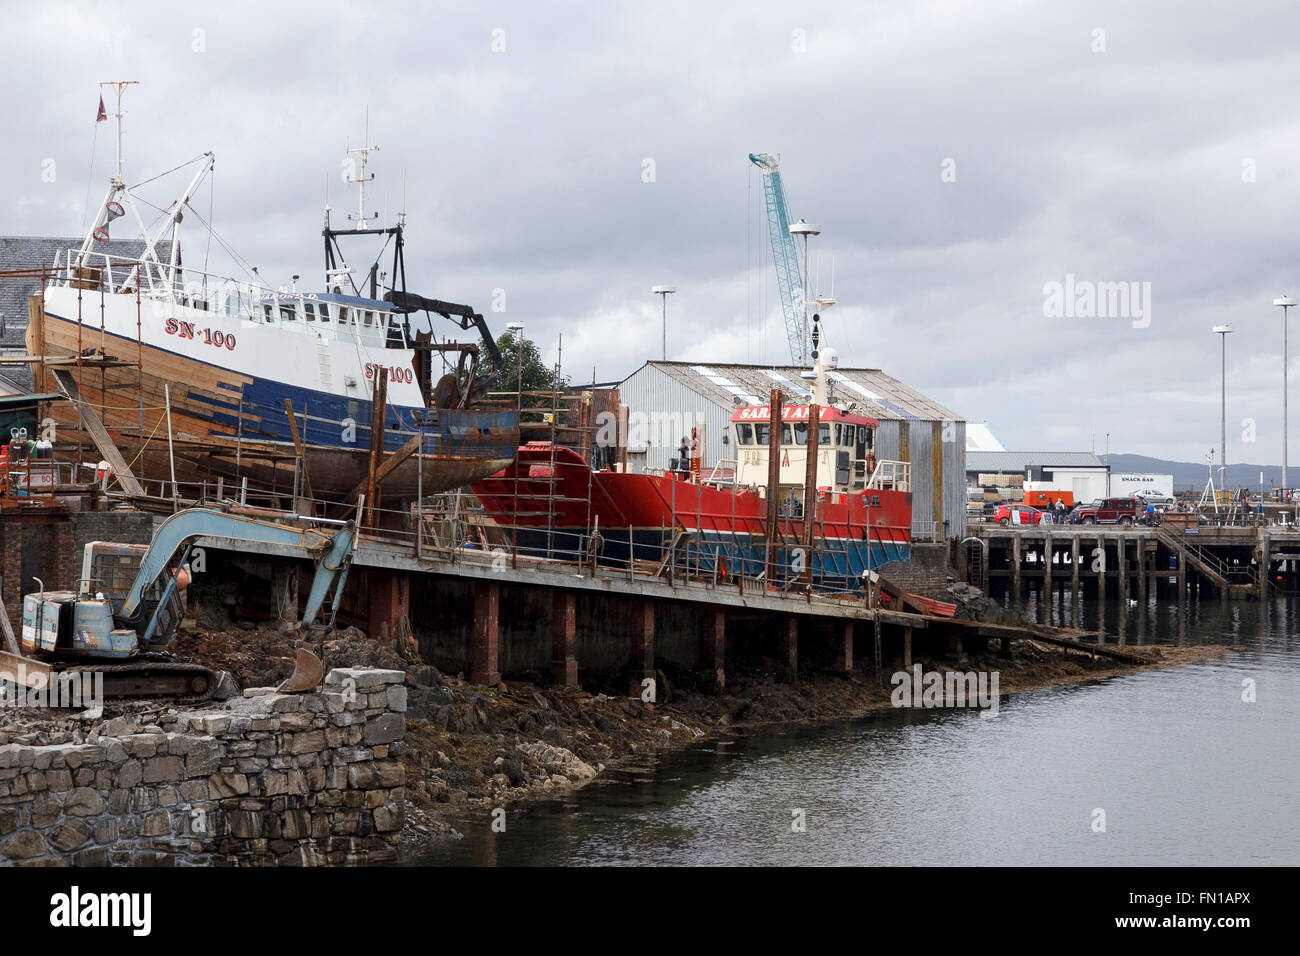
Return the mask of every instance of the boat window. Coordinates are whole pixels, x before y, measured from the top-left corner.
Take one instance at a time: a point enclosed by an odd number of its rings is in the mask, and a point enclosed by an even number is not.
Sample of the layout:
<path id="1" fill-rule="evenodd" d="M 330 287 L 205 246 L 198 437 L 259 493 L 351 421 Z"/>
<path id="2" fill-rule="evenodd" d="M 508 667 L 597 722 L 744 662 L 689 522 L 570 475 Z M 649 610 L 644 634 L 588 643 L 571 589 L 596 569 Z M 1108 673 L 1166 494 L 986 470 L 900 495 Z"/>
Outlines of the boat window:
<path id="1" fill-rule="evenodd" d="M 374 313 L 370 310 L 362 310 L 360 313 L 363 326 L 370 327 L 374 324 Z"/>
<path id="2" fill-rule="evenodd" d="M 297 317 L 294 303 L 281 303 L 279 307 L 280 317 L 282 321 L 295 321 Z"/>
<path id="3" fill-rule="evenodd" d="M 320 321 L 325 322 L 329 322 L 329 313 L 327 304 L 323 302 L 316 303 Z"/>
<path id="4" fill-rule="evenodd" d="M 787 423 L 782 424 L 782 444 L 787 445 L 792 445 L 791 430 L 791 426 Z"/>
<path id="5" fill-rule="evenodd" d="M 314 303 L 310 301 L 304 301 L 303 304 L 305 320 L 309 322 L 315 321 L 315 310 Z"/>
<path id="6" fill-rule="evenodd" d="M 819 430 L 819 438 L 818 436 L 819 447 L 827 447 L 831 442 L 831 427 L 829 423 L 821 423 Z"/>
<path id="7" fill-rule="evenodd" d="M 838 447 L 842 442 L 842 427 L 840 423 L 835 423 L 834 428 L 834 442 Z"/>
<path id="8" fill-rule="evenodd" d="M 273 308 L 271 304 L 264 304 L 263 307 L 264 317 L 266 322 L 272 322 L 274 317 Z"/>
<path id="9" fill-rule="evenodd" d="M 351 320 L 350 309 L 345 306 L 340 306 L 339 315 L 339 324 L 350 324 Z"/>
<path id="10" fill-rule="evenodd" d="M 794 424 L 794 443 L 797 445 L 807 445 L 808 425 L 806 422 L 799 422 Z"/>
<path id="11" fill-rule="evenodd" d="M 758 423 L 754 425 L 755 433 L 756 443 L 763 446 L 768 446 L 770 443 L 770 423 Z"/>
<path id="12" fill-rule="evenodd" d="M 737 434 L 737 445 L 749 445 L 753 444 L 753 425 L 746 423 L 741 423 L 736 426 Z"/>

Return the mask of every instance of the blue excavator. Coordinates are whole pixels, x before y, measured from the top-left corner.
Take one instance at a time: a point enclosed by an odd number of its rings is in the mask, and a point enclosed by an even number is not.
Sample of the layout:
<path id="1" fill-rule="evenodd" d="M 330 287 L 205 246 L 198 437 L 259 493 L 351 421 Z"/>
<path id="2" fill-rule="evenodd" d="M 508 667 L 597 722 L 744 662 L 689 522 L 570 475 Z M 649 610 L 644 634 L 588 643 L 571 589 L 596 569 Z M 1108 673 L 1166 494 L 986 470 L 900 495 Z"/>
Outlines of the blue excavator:
<path id="1" fill-rule="evenodd" d="M 218 675 L 199 664 L 181 661 L 166 653 L 184 616 L 191 553 L 198 539 L 234 549 L 256 550 L 258 545 L 280 546 L 281 552 L 315 559 L 316 570 L 302 613 L 301 627 L 311 626 L 328 596 L 336 611 L 351 561 L 355 532 L 353 524 L 339 521 L 307 529 L 238 513 L 206 508 L 190 508 L 169 516 L 156 528 L 150 545 L 91 542 L 86 545 L 79 588 L 76 592 L 42 590 L 24 596 L 20 649 L 7 633 L 8 650 L 0 652 L 2 675 L 30 687 L 47 686 L 61 674 L 90 671 L 102 672 L 104 697 L 208 696 Z M 320 659 L 300 647 L 294 672 L 278 689 L 282 692 L 301 692 L 318 685 L 324 671 Z"/>

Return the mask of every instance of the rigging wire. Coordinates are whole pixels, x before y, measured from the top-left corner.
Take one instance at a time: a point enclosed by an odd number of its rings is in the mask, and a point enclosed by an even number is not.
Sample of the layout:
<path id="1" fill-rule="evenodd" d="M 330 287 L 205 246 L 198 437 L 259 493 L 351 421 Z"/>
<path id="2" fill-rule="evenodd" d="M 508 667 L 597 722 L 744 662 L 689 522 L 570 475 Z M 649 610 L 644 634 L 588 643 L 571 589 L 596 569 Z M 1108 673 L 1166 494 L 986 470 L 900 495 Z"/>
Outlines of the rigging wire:
<path id="1" fill-rule="evenodd" d="M 207 288 L 208 269 L 212 236 L 212 232 L 209 228 L 206 242 L 203 275 L 203 291 L 206 298 Z M 214 200 L 214 192 L 215 170 L 209 177 L 209 208 L 208 221 L 211 222 L 213 218 Z"/>
<path id="2" fill-rule="evenodd" d="M 218 233 L 208 220 L 191 207 L 189 207 L 202 225 L 208 230 L 210 238 L 214 238 L 226 253 L 252 278 L 256 279 L 252 271 L 251 265 Z"/>
<path id="3" fill-rule="evenodd" d="M 83 212 L 83 220 L 80 234 L 84 235 L 86 231 L 86 222 L 89 215 L 89 202 L 90 194 L 94 173 L 94 160 L 96 152 L 99 122 L 97 120 L 94 125 L 94 132 L 92 138 L 92 146 L 87 176 L 87 182 Z"/>
<path id="4" fill-rule="evenodd" d="M 198 156 L 175 167 L 131 186 L 128 188 L 133 191 L 138 188 L 186 167 L 191 164 L 208 156 L 207 152 Z"/>

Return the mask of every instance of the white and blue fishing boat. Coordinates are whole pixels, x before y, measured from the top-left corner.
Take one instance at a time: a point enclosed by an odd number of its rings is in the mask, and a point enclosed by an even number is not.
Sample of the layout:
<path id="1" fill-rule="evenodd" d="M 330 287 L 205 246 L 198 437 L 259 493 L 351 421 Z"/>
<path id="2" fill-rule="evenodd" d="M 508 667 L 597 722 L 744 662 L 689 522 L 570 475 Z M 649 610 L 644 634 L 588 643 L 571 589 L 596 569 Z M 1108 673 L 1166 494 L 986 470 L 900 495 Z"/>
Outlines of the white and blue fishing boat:
<path id="1" fill-rule="evenodd" d="M 42 292 L 30 299 L 27 343 L 39 392 L 74 379 L 78 398 L 98 414 L 128 461 L 134 458 L 150 477 L 164 478 L 174 467 L 181 481 L 247 477 L 259 487 L 288 490 L 301 471 L 316 497 L 337 498 L 364 486 L 378 445 L 387 453 L 418 448 L 383 481 L 385 494 L 435 493 L 464 485 L 508 466 L 520 441 L 515 409 L 479 400 L 486 388 L 479 366 L 481 350 L 500 360 L 484 318 L 472 308 L 407 292 L 403 252 L 404 215 L 391 227 L 379 227 L 365 209 L 366 161 L 373 146 L 358 147 L 360 204 L 347 229 L 333 229 L 325 212 L 325 282 L 315 291 L 299 290 L 297 281 L 272 289 L 256 272 L 242 281 L 183 266 L 179 238 L 183 218 L 205 219 L 190 201 L 215 164 L 211 152 L 199 157 L 190 183 L 151 230 L 145 223 L 131 188 L 123 180 L 120 124 L 122 83 L 117 86 L 118 152 L 116 172 L 80 248 L 67 249 L 53 265 Z M 339 239 L 364 235 L 392 250 L 391 267 L 382 272 L 379 257 L 359 273 L 345 264 Z M 145 243 L 138 259 L 120 259 L 101 251 L 116 220 L 134 224 Z M 439 337 L 435 314 L 474 334 L 468 343 Z M 377 399 L 383 406 L 382 438 L 371 434 Z"/>

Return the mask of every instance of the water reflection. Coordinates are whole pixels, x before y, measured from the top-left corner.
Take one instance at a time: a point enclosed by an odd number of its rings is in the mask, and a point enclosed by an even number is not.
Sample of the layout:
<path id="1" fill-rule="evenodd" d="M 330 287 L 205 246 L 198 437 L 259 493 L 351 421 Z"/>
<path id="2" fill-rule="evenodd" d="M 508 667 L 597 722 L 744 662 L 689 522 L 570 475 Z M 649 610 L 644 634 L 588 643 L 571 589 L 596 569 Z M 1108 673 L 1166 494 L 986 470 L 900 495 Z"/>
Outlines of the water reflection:
<path id="1" fill-rule="evenodd" d="M 425 854 L 422 864 L 531 865 L 1075 864 L 1098 865 L 1300 864 L 1300 817 L 1291 808 L 1300 784 L 1300 700 L 1294 692 L 1300 666 L 1295 650 L 1296 601 L 1196 602 L 1058 609 L 1066 615 L 1080 613 L 1086 629 L 1105 621 L 1109 641 L 1124 633 L 1167 644 L 1227 643 L 1235 653 L 1211 662 L 1024 694 L 1005 700 L 997 719 L 981 719 L 975 712 L 897 711 L 850 723 L 730 737 L 616 772 L 571 796 L 508 813 L 506 833 L 493 834 L 479 817 L 458 822 L 467 838 Z M 1243 703 L 1243 680 L 1255 681 L 1256 702 Z M 1091 829 L 1096 810 L 1105 812 L 1106 832 Z M 801 812 L 806 830 L 791 827 Z"/>

